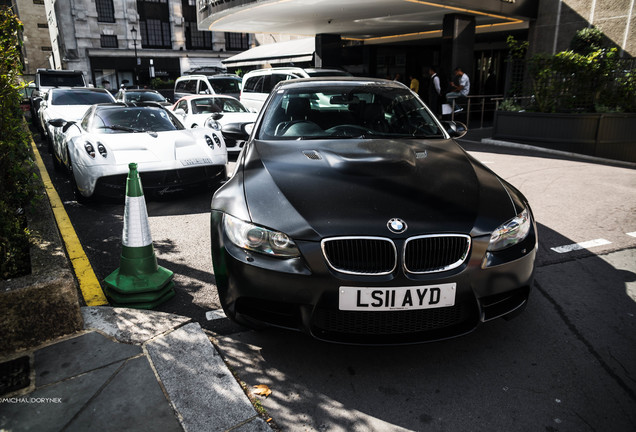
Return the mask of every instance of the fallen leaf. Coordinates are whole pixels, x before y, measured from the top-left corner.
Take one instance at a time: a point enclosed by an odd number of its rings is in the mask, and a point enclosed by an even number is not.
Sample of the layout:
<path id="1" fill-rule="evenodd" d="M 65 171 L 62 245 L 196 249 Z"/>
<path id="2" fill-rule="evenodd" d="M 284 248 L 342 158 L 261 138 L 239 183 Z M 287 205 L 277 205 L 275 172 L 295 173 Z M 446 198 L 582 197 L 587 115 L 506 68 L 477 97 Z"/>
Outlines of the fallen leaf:
<path id="1" fill-rule="evenodd" d="M 254 385 L 253 388 L 255 389 L 253 392 L 254 394 L 267 397 L 272 393 L 271 389 L 266 385 L 262 384 L 258 385 Z"/>

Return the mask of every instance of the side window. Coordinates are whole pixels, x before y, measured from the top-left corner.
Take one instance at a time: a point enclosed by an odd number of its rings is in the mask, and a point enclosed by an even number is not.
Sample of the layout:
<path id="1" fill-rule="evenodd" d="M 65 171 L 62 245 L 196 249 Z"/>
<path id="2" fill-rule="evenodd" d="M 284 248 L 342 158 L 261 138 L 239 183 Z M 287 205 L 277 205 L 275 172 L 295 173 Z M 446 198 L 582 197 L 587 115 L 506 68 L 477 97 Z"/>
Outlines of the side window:
<path id="1" fill-rule="evenodd" d="M 187 80 L 184 80 L 177 82 L 175 87 L 175 91 L 179 91 L 181 92 L 185 91 Z"/>
<path id="2" fill-rule="evenodd" d="M 187 114 L 188 112 L 188 110 L 187 101 L 182 101 L 177 104 L 176 109 L 183 109 Z"/>
<path id="3" fill-rule="evenodd" d="M 195 79 L 190 79 L 185 81 L 185 86 L 184 90 L 185 92 L 195 94 L 196 92 L 197 80 Z"/>
<path id="4" fill-rule="evenodd" d="M 197 80 L 199 84 L 198 89 L 198 94 L 212 94 L 214 93 L 208 84 L 206 80 Z"/>
<path id="5" fill-rule="evenodd" d="M 263 78 L 265 76 L 256 76 L 248 78 L 244 84 L 243 91 L 247 93 L 258 93 L 262 92 Z"/>

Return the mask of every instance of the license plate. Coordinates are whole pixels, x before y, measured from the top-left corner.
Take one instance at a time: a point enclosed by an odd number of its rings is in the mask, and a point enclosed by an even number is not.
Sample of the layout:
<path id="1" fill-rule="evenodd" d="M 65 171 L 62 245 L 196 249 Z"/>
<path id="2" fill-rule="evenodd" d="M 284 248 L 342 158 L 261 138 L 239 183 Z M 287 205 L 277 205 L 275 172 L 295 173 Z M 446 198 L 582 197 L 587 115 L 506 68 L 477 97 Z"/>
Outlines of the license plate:
<path id="1" fill-rule="evenodd" d="M 181 160 L 182 165 L 186 166 L 190 166 L 204 164 L 211 164 L 212 162 L 213 161 L 209 158 L 194 158 L 190 159 L 187 159 Z"/>
<path id="2" fill-rule="evenodd" d="M 456 288 L 456 283 L 449 283 L 445 284 L 420 286 L 380 288 L 376 287 L 355 287 L 341 286 L 339 290 L 339 310 L 375 310 L 379 311 L 388 310 L 411 310 L 437 308 L 452 306 L 455 304 Z"/>

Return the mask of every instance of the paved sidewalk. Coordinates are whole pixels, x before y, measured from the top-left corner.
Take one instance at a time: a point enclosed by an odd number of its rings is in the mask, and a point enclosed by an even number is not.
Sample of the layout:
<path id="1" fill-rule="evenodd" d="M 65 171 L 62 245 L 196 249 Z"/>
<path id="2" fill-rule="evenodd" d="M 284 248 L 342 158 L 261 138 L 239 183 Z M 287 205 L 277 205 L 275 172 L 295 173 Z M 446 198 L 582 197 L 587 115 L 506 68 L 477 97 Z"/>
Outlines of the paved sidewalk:
<path id="1" fill-rule="evenodd" d="M 161 431 L 271 431 L 269 425 L 259 416 L 241 387 L 230 372 L 220 355 L 198 324 L 185 317 L 159 312 L 107 307 L 83 307 L 82 311 L 85 331 L 25 353 L 31 360 L 31 385 L 28 389 L 0 398 L 0 431 Z"/>

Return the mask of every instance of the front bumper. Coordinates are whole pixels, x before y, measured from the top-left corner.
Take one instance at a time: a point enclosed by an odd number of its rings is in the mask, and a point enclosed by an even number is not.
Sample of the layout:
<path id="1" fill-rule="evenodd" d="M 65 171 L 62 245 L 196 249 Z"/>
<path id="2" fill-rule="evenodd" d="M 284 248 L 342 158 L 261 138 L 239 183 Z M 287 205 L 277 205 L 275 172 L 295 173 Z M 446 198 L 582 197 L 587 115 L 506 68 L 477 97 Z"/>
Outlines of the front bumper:
<path id="1" fill-rule="evenodd" d="M 525 307 L 533 280 L 536 249 L 536 227 L 523 243 L 515 246 L 516 252 L 508 250 L 505 262 L 486 253 L 489 237 L 473 237 L 470 255 L 463 265 L 450 271 L 428 274 L 407 274 L 400 264 L 392 274 L 377 276 L 346 275 L 333 270 L 326 264 L 319 242 L 295 241 L 303 257 L 283 260 L 245 251 L 230 243 L 222 231 L 222 213 L 212 211 L 212 255 L 217 286 L 222 306 L 229 317 L 240 323 L 253 326 L 268 325 L 303 331 L 318 339 L 334 342 L 357 344 L 404 344 L 440 340 L 465 334 L 473 330 L 482 322 L 515 314 Z M 379 311 L 339 311 L 339 287 L 344 286 L 381 287 L 424 286 L 456 282 L 457 288 L 454 306 L 434 309 Z M 403 246 L 396 240 L 397 247 Z"/>
<path id="2" fill-rule="evenodd" d="M 226 170 L 227 156 L 221 158 L 214 157 L 214 164 L 199 165 L 188 167 L 184 166 L 177 161 L 171 165 L 159 165 L 155 166 L 140 164 L 139 171 L 142 187 L 146 193 L 160 193 L 183 190 L 200 185 L 213 185 L 226 178 Z M 106 197 L 118 198 L 125 195 L 127 177 L 129 173 L 129 165 L 96 165 L 90 166 L 75 164 L 74 169 L 75 180 L 82 195 L 89 197 L 95 194 Z"/>

